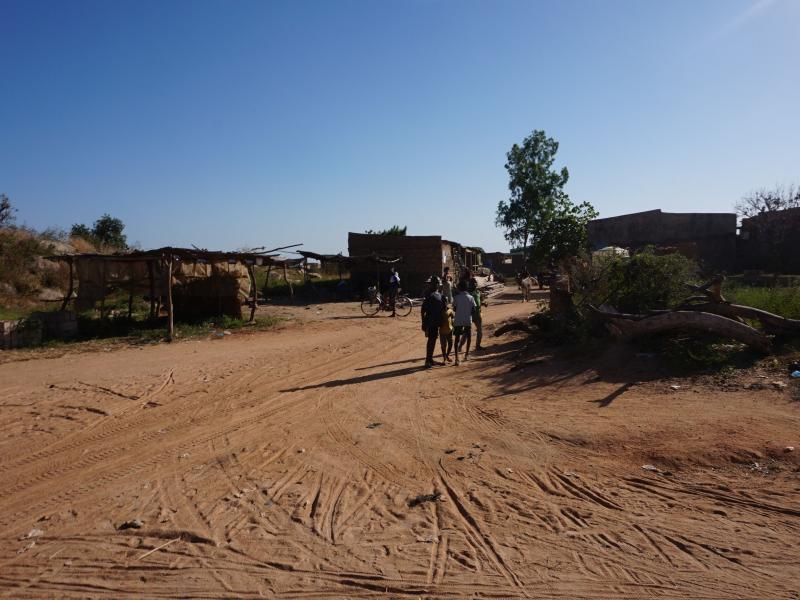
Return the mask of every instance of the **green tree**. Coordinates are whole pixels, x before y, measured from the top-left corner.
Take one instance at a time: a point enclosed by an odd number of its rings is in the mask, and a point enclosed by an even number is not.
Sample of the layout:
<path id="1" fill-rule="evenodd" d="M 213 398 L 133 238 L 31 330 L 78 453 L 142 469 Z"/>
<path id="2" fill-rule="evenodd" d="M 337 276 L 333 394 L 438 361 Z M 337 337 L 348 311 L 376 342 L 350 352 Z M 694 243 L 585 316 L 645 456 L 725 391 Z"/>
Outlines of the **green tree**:
<path id="1" fill-rule="evenodd" d="M 541 130 L 536 130 L 523 141 L 522 145 L 514 144 L 508 153 L 505 167 L 509 175 L 510 199 L 499 202 L 496 217 L 496 224 L 505 230 L 505 238 L 510 244 L 521 247 L 526 262 L 530 255 L 539 260 L 554 261 L 569 255 L 575 255 L 584 246 L 586 238 L 586 224 L 598 214 L 589 203 L 573 204 L 563 189 L 569 178 L 569 172 L 565 166 L 559 171 L 553 167 L 559 143 Z"/>
<path id="2" fill-rule="evenodd" d="M 407 233 L 407 226 L 401 227 L 397 225 L 393 225 L 391 228 L 383 230 L 368 230 L 364 232 L 367 234 L 377 235 L 392 236 L 405 236 Z"/>
<path id="3" fill-rule="evenodd" d="M 5 194 L 0 194 L 0 227 L 8 227 L 13 225 L 15 221 L 15 215 L 16 209 L 13 208 L 7 195 Z"/>
<path id="4" fill-rule="evenodd" d="M 125 227 L 124 223 L 119 219 L 111 217 L 109 214 L 104 214 L 101 218 L 95 221 L 91 229 L 84 224 L 74 224 L 71 229 L 71 235 L 75 237 L 80 237 L 99 245 L 104 245 L 116 249 L 127 249 L 127 241 L 126 236 L 123 232 Z"/>

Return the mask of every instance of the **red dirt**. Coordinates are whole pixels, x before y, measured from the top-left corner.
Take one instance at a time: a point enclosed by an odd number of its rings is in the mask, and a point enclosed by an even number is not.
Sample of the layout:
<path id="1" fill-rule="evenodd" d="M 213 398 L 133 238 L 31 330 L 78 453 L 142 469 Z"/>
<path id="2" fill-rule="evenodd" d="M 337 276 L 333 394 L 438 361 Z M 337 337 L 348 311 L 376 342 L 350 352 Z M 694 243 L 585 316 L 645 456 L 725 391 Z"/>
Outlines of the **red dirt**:
<path id="1" fill-rule="evenodd" d="M 102 352 L 74 353 L 0 365 L 0 536 L 0 589 L 10 598 L 161 597 L 222 598 L 482 597 L 587 598 L 799 598 L 798 403 L 752 371 L 739 376 L 765 382 L 765 390 L 723 389 L 707 380 L 669 380 L 627 348 L 612 349 L 600 359 L 558 357 L 508 373 L 523 340 L 485 335 L 486 349 L 461 366 L 421 370 L 424 343 L 416 310 L 409 319 L 361 318 L 355 303 L 295 312 L 315 317 L 274 331 Z M 531 306 L 502 300 L 485 308 L 486 330 Z M 438 499 L 408 506 L 421 494 L 439 494 Z M 141 528 L 118 529 L 123 522 L 141 519 Z M 651 463 L 661 472 L 641 469 Z"/>

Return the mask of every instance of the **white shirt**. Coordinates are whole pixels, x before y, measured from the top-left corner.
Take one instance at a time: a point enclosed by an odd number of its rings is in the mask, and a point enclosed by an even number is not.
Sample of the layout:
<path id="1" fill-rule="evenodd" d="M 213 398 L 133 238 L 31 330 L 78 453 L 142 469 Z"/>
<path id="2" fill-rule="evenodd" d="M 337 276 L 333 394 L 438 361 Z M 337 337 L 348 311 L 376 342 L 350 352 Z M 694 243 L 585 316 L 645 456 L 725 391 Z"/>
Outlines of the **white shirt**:
<path id="1" fill-rule="evenodd" d="M 464 292 L 459 292 L 454 298 L 453 303 L 455 310 L 454 326 L 471 326 L 472 322 L 472 313 L 476 305 L 475 301 L 471 294 Z"/>

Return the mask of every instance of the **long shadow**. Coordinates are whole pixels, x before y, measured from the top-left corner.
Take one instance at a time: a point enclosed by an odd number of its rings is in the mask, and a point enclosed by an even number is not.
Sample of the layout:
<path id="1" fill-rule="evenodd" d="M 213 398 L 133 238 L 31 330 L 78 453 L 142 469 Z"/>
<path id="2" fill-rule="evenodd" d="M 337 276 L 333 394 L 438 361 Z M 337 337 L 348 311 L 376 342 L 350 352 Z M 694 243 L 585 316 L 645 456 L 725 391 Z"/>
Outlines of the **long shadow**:
<path id="1" fill-rule="evenodd" d="M 610 394 L 603 398 L 596 400 L 591 400 L 588 402 L 597 403 L 601 407 L 606 407 L 610 405 L 614 400 L 623 394 L 632 387 L 633 387 L 634 383 L 633 382 L 629 382 L 622 385 Z"/>
<path id="2" fill-rule="evenodd" d="M 416 367 L 410 367 L 369 375 L 359 376 L 347 379 L 338 379 L 311 385 L 280 390 L 281 392 L 286 393 L 323 388 L 332 388 L 363 383 L 408 375 L 425 369 L 421 366 Z"/>
<path id="3" fill-rule="evenodd" d="M 415 358 L 409 359 L 396 361 L 365 367 L 355 368 L 356 371 L 370 370 L 376 368 L 401 364 L 416 362 L 420 362 L 424 360 L 423 358 Z"/>
<path id="4" fill-rule="evenodd" d="M 374 318 L 374 316 L 361 315 L 343 316 L 332 316 L 328 318 L 331 320 L 346 320 L 365 319 Z"/>

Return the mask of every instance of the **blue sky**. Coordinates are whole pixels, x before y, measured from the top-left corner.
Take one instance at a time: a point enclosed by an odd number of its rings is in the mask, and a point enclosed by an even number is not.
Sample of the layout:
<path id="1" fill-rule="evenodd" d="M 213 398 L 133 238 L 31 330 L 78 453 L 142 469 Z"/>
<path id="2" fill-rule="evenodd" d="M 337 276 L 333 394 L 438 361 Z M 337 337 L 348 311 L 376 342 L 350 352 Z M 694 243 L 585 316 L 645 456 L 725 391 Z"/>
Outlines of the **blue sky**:
<path id="1" fill-rule="evenodd" d="M 161 2 L 0 0 L 0 191 L 11 196 L 21 222 L 39 228 L 91 221 L 107 211 L 125 221 L 129 238 L 146 248 L 169 244 L 224 249 L 303 242 L 309 250 L 346 253 L 346 232 L 402 224 L 413 234 L 436 234 L 491 250 L 508 248 L 493 219 L 498 200 L 507 198 L 505 152 L 534 129 L 543 129 L 560 142 L 559 161 L 572 173 L 567 189 L 574 201 L 591 201 L 604 217 L 654 208 L 676 211 L 729 211 L 740 196 L 757 187 L 800 181 L 800 0 L 615 0 L 489 1 Z"/>

